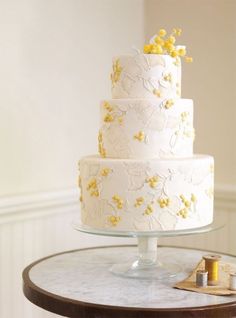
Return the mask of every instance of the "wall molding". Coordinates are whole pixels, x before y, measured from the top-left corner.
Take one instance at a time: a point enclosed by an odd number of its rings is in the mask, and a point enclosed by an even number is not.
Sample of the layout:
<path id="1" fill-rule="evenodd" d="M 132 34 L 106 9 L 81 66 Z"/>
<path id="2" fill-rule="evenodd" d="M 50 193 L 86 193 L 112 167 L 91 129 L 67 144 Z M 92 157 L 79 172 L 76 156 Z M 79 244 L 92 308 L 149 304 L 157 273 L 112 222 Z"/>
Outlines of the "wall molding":
<path id="1" fill-rule="evenodd" d="M 79 211 L 79 193 L 77 188 L 72 188 L 68 189 L 64 189 L 56 191 L 41 192 L 35 193 L 8 196 L 0 198 L 0 224 L 5 223 L 14 222 L 22 220 L 41 217 L 53 214 Z M 228 210 L 236 212 L 236 186 L 226 185 L 216 185 L 215 190 L 215 210 Z"/>
<path id="2" fill-rule="evenodd" d="M 35 193 L 25 194 L 13 196 L 8 196 L 0 198 L 0 224 L 5 223 L 14 222 L 27 219 L 36 218 L 48 215 L 68 212 L 69 211 L 79 211 L 79 194 L 78 189 L 74 188 L 64 189 L 56 191 L 41 192 Z"/>
<path id="3" fill-rule="evenodd" d="M 214 192 L 215 197 L 214 201 L 215 207 L 218 211 L 220 209 L 225 210 L 232 211 L 236 212 L 236 187 L 235 185 L 231 185 L 219 184 L 215 186 L 215 194 Z"/>

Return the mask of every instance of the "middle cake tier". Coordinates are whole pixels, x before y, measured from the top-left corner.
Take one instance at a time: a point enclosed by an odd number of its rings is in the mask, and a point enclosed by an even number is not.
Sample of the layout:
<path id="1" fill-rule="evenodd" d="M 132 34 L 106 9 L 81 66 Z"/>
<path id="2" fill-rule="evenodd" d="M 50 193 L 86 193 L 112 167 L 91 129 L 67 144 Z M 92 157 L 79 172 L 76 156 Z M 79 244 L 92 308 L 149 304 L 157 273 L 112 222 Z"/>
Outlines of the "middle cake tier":
<path id="1" fill-rule="evenodd" d="M 101 116 L 101 123 L 98 140 L 99 142 L 99 152 L 102 157 L 130 159 L 133 158 L 154 158 L 185 157 L 192 156 L 193 152 L 194 131 L 193 124 L 193 101 L 190 99 L 168 99 L 156 98 L 154 99 L 112 99 L 102 101 L 100 110 Z"/>

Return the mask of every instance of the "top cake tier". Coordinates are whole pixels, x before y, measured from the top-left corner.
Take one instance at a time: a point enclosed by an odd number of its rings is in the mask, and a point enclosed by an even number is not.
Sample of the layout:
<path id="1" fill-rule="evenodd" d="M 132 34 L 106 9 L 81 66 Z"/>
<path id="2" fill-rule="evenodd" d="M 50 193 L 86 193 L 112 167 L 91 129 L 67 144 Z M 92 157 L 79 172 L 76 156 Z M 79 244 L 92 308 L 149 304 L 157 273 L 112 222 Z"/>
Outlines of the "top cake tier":
<path id="1" fill-rule="evenodd" d="M 129 55 L 123 56 L 118 56 L 113 59 L 113 70 L 111 75 L 112 89 L 112 98 L 119 99 L 126 98 L 152 98 L 156 96 L 163 98 L 181 98 L 181 61 L 179 57 L 174 58 L 169 55 L 147 54 L 137 54 L 133 56 Z"/>

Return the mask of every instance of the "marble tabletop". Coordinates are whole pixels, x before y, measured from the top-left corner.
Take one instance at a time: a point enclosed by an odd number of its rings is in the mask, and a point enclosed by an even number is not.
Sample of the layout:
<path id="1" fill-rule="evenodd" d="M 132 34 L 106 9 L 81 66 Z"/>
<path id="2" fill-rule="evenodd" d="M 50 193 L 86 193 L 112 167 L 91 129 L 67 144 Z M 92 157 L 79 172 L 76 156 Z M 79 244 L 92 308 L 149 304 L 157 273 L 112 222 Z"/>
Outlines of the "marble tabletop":
<path id="1" fill-rule="evenodd" d="M 211 306 L 236 303 L 236 296 L 216 296 L 185 291 L 176 289 L 172 287 L 175 283 L 180 281 L 187 277 L 206 252 L 198 250 L 170 247 L 162 247 L 158 248 L 158 255 L 160 258 L 173 259 L 182 267 L 182 272 L 171 278 L 163 280 L 150 280 L 119 277 L 110 272 L 109 269 L 113 264 L 134 259 L 137 257 L 137 247 L 133 246 L 111 246 L 76 250 L 52 256 L 37 262 L 27 270 L 28 279 L 42 291 L 46 291 L 52 295 L 54 295 L 75 301 L 98 305 L 134 308 L 163 309 L 199 307 L 206 306 Z M 232 263 L 236 263 L 236 257 L 223 255 L 224 261 Z"/>

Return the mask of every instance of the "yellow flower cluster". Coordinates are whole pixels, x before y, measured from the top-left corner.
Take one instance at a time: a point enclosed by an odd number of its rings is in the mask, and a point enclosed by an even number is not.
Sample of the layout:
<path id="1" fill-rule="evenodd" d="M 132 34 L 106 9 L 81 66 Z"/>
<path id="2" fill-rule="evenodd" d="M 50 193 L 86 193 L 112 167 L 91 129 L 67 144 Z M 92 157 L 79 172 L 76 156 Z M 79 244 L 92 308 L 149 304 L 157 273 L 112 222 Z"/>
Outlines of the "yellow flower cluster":
<path id="1" fill-rule="evenodd" d="M 214 191 L 213 187 L 211 187 L 207 189 L 206 190 L 205 192 L 209 198 L 212 198 L 214 195 Z"/>
<path id="2" fill-rule="evenodd" d="M 81 176 L 79 176 L 78 179 L 78 187 L 81 188 Z"/>
<path id="3" fill-rule="evenodd" d="M 121 115 L 119 118 L 118 116 L 118 123 L 121 125 L 122 124 L 124 119 L 123 118 Z"/>
<path id="4" fill-rule="evenodd" d="M 151 204 L 148 204 L 144 212 L 145 215 L 151 215 L 149 214 L 153 213 L 153 206 L 152 208 Z"/>
<path id="5" fill-rule="evenodd" d="M 114 215 L 110 216 L 109 215 L 108 220 L 112 225 L 112 226 L 116 226 L 119 222 L 121 219 L 121 217 L 119 216 L 112 216 Z"/>
<path id="6" fill-rule="evenodd" d="M 162 95 L 161 91 L 159 90 L 161 89 L 155 89 L 157 88 L 153 89 L 153 94 L 157 96 L 157 97 L 161 97 Z"/>
<path id="7" fill-rule="evenodd" d="M 120 62 L 118 58 L 117 60 L 113 62 L 113 73 L 111 75 L 111 79 L 113 87 L 115 83 L 117 83 L 120 77 L 122 71 L 122 67 L 120 66 Z"/>
<path id="8" fill-rule="evenodd" d="M 157 186 L 158 180 L 159 179 L 158 176 L 152 176 L 154 177 L 147 178 L 146 181 L 149 185 L 151 188 L 155 188 Z"/>
<path id="9" fill-rule="evenodd" d="M 145 135 L 143 131 L 139 131 L 138 133 L 134 135 L 134 139 L 135 139 L 141 142 L 144 141 Z"/>
<path id="10" fill-rule="evenodd" d="M 104 122 L 107 122 L 108 123 L 113 121 L 114 119 L 114 117 L 110 114 L 109 113 L 105 115 L 104 118 Z"/>
<path id="11" fill-rule="evenodd" d="M 108 112 L 112 112 L 113 111 L 113 107 L 106 101 L 104 101 L 103 106 Z"/>
<path id="12" fill-rule="evenodd" d="M 106 151 L 103 145 L 103 136 L 101 131 L 99 131 L 98 138 L 98 149 L 99 153 L 101 156 L 101 157 L 105 158 L 106 156 Z"/>
<path id="13" fill-rule="evenodd" d="M 187 218 L 191 208 L 192 204 L 198 199 L 196 197 L 192 192 L 190 200 L 187 200 L 185 196 L 182 194 L 181 193 L 180 198 L 184 206 L 177 214 L 179 216 L 183 218 Z"/>
<path id="14" fill-rule="evenodd" d="M 172 75 L 173 74 L 169 73 L 165 75 L 164 75 L 163 79 L 165 79 L 163 80 L 171 83 L 172 81 Z"/>
<path id="15" fill-rule="evenodd" d="M 112 198 L 112 199 L 115 203 L 118 209 L 122 209 L 123 207 L 124 202 L 118 195 L 114 195 Z"/>
<path id="16" fill-rule="evenodd" d="M 158 200 L 158 202 L 161 208 L 165 208 L 165 207 L 169 206 L 170 202 L 170 199 L 168 198 L 162 198 Z"/>
<path id="17" fill-rule="evenodd" d="M 99 195 L 98 187 L 97 186 L 97 182 L 95 178 L 91 179 L 93 180 L 90 180 L 87 186 L 87 190 L 89 191 L 91 196 L 93 196 L 98 197 Z"/>
<path id="18" fill-rule="evenodd" d="M 168 109 L 174 105 L 174 101 L 171 99 L 170 99 L 166 101 L 164 105 L 165 108 Z"/>
<path id="19" fill-rule="evenodd" d="M 111 171 L 111 169 L 109 168 L 103 168 L 101 171 L 101 176 L 105 176 L 104 177 L 108 176 L 108 175 Z"/>
<path id="20" fill-rule="evenodd" d="M 135 203 L 134 206 L 137 207 L 141 206 L 144 202 L 144 198 L 142 197 L 138 197 L 140 198 L 137 198 Z"/>
<path id="21" fill-rule="evenodd" d="M 176 41 L 176 37 L 179 37 L 183 31 L 179 28 L 174 28 L 171 34 L 167 36 L 167 33 L 165 29 L 160 29 L 154 40 L 155 43 L 149 44 L 145 44 L 144 47 L 143 52 L 146 54 L 167 54 L 174 58 L 183 57 L 185 57 L 185 61 L 189 63 L 193 61 L 192 57 L 186 56 L 186 49 L 184 48 L 179 48 L 175 45 Z"/>
<path id="22" fill-rule="evenodd" d="M 184 208 L 180 210 L 177 214 L 179 216 L 183 218 L 187 218 L 188 214 L 188 209 Z"/>
<path id="23" fill-rule="evenodd" d="M 189 115 L 189 112 L 182 112 L 181 114 L 181 118 L 182 122 L 186 121 Z"/>

